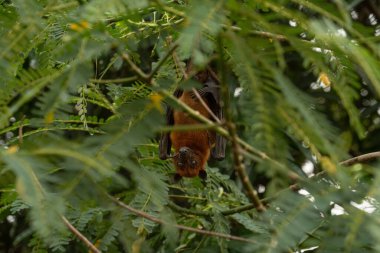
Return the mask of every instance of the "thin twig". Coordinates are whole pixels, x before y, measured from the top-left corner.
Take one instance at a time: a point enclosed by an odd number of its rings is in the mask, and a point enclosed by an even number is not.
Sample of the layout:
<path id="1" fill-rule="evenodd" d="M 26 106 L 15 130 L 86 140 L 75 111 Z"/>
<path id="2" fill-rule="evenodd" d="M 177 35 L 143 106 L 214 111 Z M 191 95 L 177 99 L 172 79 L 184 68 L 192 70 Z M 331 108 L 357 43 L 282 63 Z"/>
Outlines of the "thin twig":
<path id="1" fill-rule="evenodd" d="M 172 54 L 176 49 L 178 46 L 178 44 L 174 44 L 165 55 L 157 64 L 156 66 L 151 72 L 148 76 L 148 80 L 151 80 L 153 77 L 161 67 Z"/>
<path id="2" fill-rule="evenodd" d="M 182 213 L 200 216 L 212 216 L 216 214 L 212 212 L 211 212 L 196 210 L 185 208 L 179 206 L 173 203 L 169 202 L 168 205 L 171 209 L 180 213 Z M 253 204 L 248 204 L 235 208 L 221 211 L 220 214 L 225 215 L 225 216 L 232 215 L 236 213 L 239 213 L 250 210 L 255 208 L 255 205 Z"/>
<path id="3" fill-rule="evenodd" d="M 72 233 L 88 247 L 92 252 L 97 253 L 101 253 L 101 251 L 93 244 L 81 233 L 69 222 L 65 216 L 61 216 L 62 219 L 64 223 Z"/>
<path id="4" fill-rule="evenodd" d="M 145 26 L 138 29 L 125 34 L 121 36 L 122 40 L 123 38 L 127 38 L 132 35 L 143 32 L 149 28 L 150 28 L 149 26 Z M 158 25 L 161 27 L 167 27 L 176 25 L 181 23 L 186 19 L 182 18 L 170 23 L 166 23 Z M 111 22 L 113 21 L 112 19 Z M 121 20 L 123 20 L 122 18 Z"/>
<path id="5" fill-rule="evenodd" d="M 214 124 L 216 125 L 195 124 L 190 124 L 186 125 L 182 125 L 168 126 L 162 127 L 158 130 L 161 132 L 180 132 L 184 131 L 201 130 L 212 130 L 216 129 L 216 128 L 221 125 Z"/>
<path id="6" fill-rule="evenodd" d="M 173 210 L 182 213 L 200 216 L 212 216 L 216 214 L 212 212 L 211 212 L 196 210 L 194 210 L 186 208 L 181 207 L 169 201 L 168 206 Z M 233 214 L 251 210 L 256 208 L 255 204 L 250 203 L 252 204 L 248 204 L 222 211 L 219 213 L 225 216 L 233 215 Z M 275 199 L 282 193 L 290 190 L 295 191 L 299 189 L 299 188 L 298 184 L 292 184 L 286 188 L 282 189 L 277 192 L 272 196 L 261 199 L 262 204 L 263 203 L 267 203 Z"/>
<path id="7" fill-rule="evenodd" d="M 211 216 L 214 215 L 210 212 L 198 210 L 195 210 L 181 207 L 171 202 L 168 202 L 168 207 L 175 211 L 179 213 L 190 214 L 190 215 L 203 216 Z"/>
<path id="8" fill-rule="evenodd" d="M 220 80 L 216 73 L 214 72 L 210 66 L 207 66 L 207 68 L 210 73 L 215 80 L 220 83 Z"/>
<path id="9" fill-rule="evenodd" d="M 127 61 L 127 62 L 135 73 L 141 78 L 144 80 L 149 80 L 149 75 L 145 73 L 131 60 L 129 55 L 127 53 L 123 53 L 122 56 L 123 59 Z"/>
<path id="10" fill-rule="evenodd" d="M 260 36 L 261 37 L 273 39 L 280 41 L 286 41 L 288 40 L 285 36 L 277 34 L 274 34 L 269 32 L 253 30 L 249 30 L 246 32 L 250 35 Z M 243 29 L 239 27 L 235 26 L 222 25 L 223 28 L 233 30 L 231 31 L 236 31 L 240 32 L 244 30 Z"/>
<path id="11" fill-rule="evenodd" d="M 151 81 L 153 77 L 158 71 L 161 67 L 171 55 L 174 50 L 178 47 L 178 44 L 174 44 L 169 50 L 166 54 L 158 63 L 154 69 L 148 74 L 144 73 L 130 58 L 130 56 L 126 53 L 122 54 L 122 58 L 127 61 L 127 62 L 135 73 L 141 78 L 149 83 L 151 83 Z"/>
<path id="12" fill-rule="evenodd" d="M 221 122 L 221 121 L 213 112 L 209 107 L 204 100 L 200 95 L 198 91 L 194 88 L 192 88 L 193 93 L 194 93 L 197 98 L 201 103 L 202 105 L 216 122 L 220 124 Z M 218 102 L 219 104 L 219 101 Z"/>
<path id="13" fill-rule="evenodd" d="M 236 128 L 234 124 L 228 121 L 227 126 L 228 127 L 232 138 L 232 145 L 233 157 L 235 169 L 246 191 L 249 198 L 259 212 L 264 211 L 265 211 L 265 207 L 259 198 L 257 192 L 254 188 L 247 174 L 245 166 L 243 162 L 243 157 L 240 150 L 241 150 L 240 146 L 237 140 L 237 137 Z"/>
<path id="14" fill-rule="evenodd" d="M 355 157 L 349 159 L 341 162 L 338 164 L 345 166 L 349 166 L 358 163 L 366 162 L 366 161 L 378 158 L 380 158 L 380 151 L 376 152 L 374 152 L 365 154 Z"/>
<path id="15" fill-rule="evenodd" d="M 89 81 L 93 83 L 103 84 L 114 83 L 119 83 L 130 82 L 138 80 L 138 78 L 137 76 L 133 76 L 131 77 L 122 78 L 112 79 L 90 79 Z"/>
<path id="16" fill-rule="evenodd" d="M 219 58 L 220 67 L 219 71 L 220 75 L 220 84 L 222 92 L 223 99 L 225 107 L 226 121 L 226 125 L 228 129 L 232 144 L 232 149 L 234 164 L 235 169 L 246 191 L 249 198 L 259 212 L 265 211 L 265 207 L 259 198 L 257 193 L 252 184 L 247 174 L 245 166 L 243 162 L 243 156 L 241 153 L 241 148 L 239 143 L 235 125 L 233 122 L 232 113 L 230 106 L 230 102 L 228 86 L 226 83 L 226 73 L 223 58 L 223 46 L 220 37 L 218 41 L 219 53 L 220 60 Z"/>
<path id="17" fill-rule="evenodd" d="M 318 225 L 309 232 L 306 232 L 306 234 L 304 238 L 300 241 L 298 243 L 299 247 L 300 246 L 310 238 L 314 238 L 318 240 L 320 240 L 320 238 L 319 237 L 314 235 L 314 233 L 318 231 L 326 222 L 326 220 L 322 220 Z"/>
<path id="18" fill-rule="evenodd" d="M 217 117 L 209 107 L 202 97 L 200 95 L 198 91 L 194 88 L 192 88 L 192 90 L 194 94 L 200 102 L 204 108 L 211 116 L 217 123 L 221 123 L 220 119 Z M 172 56 L 173 54 L 173 59 L 175 62 L 175 63 L 180 69 L 182 73 L 185 80 L 189 80 L 189 76 L 181 65 L 180 65 L 178 57 L 175 51 L 173 51 Z M 168 40 L 168 43 L 170 43 L 170 40 Z"/>
<path id="19" fill-rule="evenodd" d="M 20 147 L 23 142 L 23 131 L 24 123 L 25 115 L 24 115 L 21 120 L 20 122 L 20 126 L 18 130 L 18 136 L 19 146 L 20 144 Z"/>
<path id="20" fill-rule="evenodd" d="M 285 37 L 286 36 L 270 33 L 271 32 L 259 31 L 250 30 L 248 33 L 248 34 L 253 35 L 255 35 L 267 38 L 274 39 L 280 41 L 286 41 L 289 39 Z"/>
<path id="21" fill-rule="evenodd" d="M 98 88 L 95 84 L 91 83 L 89 83 L 89 85 L 93 90 L 99 97 L 101 100 L 107 107 L 109 109 L 113 112 L 114 115 L 119 116 L 119 113 L 113 104 L 108 99 Z"/>
<path id="22" fill-rule="evenodd" d="M 169 6 L 167 6 L 164 4 L 159 0 L 154 0 L 155 3 L 161 8 L 165 11 L 181 17 L 186 17 L 186 14 L 183 12 Z"/>
<path id="23" fill-rule="evenodd" d="M 205 235 L 208 236 L 218 237 L 230 240 L 232 240 L 256 244 L 257 242 L 253 240 L 241 237 L 229 235 L 227 234 L 211 231 L 194 228 L 177 224 L 171 224 L 165 221 L 152 216 L 142 211 L 136 209 L 128 205 L 109 195 L 108 196 L 109 198 L 118 205 L 122 207 L 139 216 L 152 221 L 159 224 L 170 226 L 174 227 L 181 230 L 192 232 Z"/>

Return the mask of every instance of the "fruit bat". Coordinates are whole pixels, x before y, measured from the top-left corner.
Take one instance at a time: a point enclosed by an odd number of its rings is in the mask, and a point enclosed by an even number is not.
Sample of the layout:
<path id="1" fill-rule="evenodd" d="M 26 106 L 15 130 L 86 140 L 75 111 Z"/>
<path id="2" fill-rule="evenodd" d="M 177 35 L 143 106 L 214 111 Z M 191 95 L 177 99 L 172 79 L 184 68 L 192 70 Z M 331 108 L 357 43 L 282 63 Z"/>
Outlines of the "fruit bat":
<path id="1" fill-rule="evenodd" d="M 159 145 L 159 158 L 165 160 L 172 157 L 176 170 L 175 180 L 179 180 L 182 177 L 194 177 L 198 176 L 204 180 L 207 176 L 205 166 L 210 156 L 218 160 L 224 159 L 225 153 L 226 142 L 225 138 L 210 130 L 193 130 L 189 131 L 177 131 L 162 133 Z M 219 88 L 219 83 L 216 79 L 215 74 L 211 73 L 212 70 L 208 69 L 195 74 L 194 79 L 204 86 L 196 91 L 207 105 L 210 110 L 220 121 L 224 121 L 223 109 L 220 103 Z M 209 119 L 215 121 L 211 114 L 200 101 L 192 90 L 184 90 L 177 88 L 174 93 L 174 96 L 194 110 L 198 111 L 200 114 Z M 169 106 L 166 107 L 166 124 L 172 126 L 198 124 L 200 123 L 185 112 L 179 110 L 175 110 Z M 171 156 L 171 147 L 174 147 L 175 153 Z"/>

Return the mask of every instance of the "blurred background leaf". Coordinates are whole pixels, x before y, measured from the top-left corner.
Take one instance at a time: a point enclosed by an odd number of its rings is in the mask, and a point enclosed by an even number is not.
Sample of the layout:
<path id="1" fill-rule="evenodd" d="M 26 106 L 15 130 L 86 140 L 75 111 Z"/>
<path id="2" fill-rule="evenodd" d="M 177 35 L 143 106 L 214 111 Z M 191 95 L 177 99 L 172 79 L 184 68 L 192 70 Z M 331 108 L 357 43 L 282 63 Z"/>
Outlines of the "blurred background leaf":
<path id="1" fill-rule="evenodd" d="M 29 252 L 89 252 L 88 248 L 63 222 L 63 216 L 101 252 L 380 252 L 379 163 L 372 161 L 345 167 L 340 162 L 348 158 L 380 150 L 380 25 L 380 4 L 378 0 L 344 1 L 306 1 L 302 0 L 258 1 L 224 0 L 217 1 L 53 0 L 0 0 L 0 253 Z M 196 70 L 212 68 L 219 78 L 226 80 L 231 101 L 229 111 L 240 138 L 270 159 L 245 152 L 241 154 L 249 179 L 266 207 L 266 212 L 257 212 L 246 196 L 243 186 L 234 169 L 233 148 L 228 144 L 225 161 L 209 161 L 207 168 L 208 178 L 204 183 L 198 178 L 185 178 L 177 183 L 173 181 L 174 168 L 170 160 L 163 161 L 158 158 L 158 139 L 165 122 L 165 103 L 179 107 L 164 96 L 179 86 L 183 88 L 196 87 L 199 83 L 184 79 L 182 73 L 190 59 Z M 206 231 L 210 236 L 177 228 L 176 224 Z M 117 206 L 110 196 L 125 203 L 136 212 Z M 136 72 L 136 68 L 148 75 L 153 69 L 155 74 L 147 78 Z M 229 240 L 219 237 L 215 233 L 237 236 Z M 178 45 L 178 51 L 167 54 L 174 44 Z M 128 64 L 125 55 L 135 64 Z"/>

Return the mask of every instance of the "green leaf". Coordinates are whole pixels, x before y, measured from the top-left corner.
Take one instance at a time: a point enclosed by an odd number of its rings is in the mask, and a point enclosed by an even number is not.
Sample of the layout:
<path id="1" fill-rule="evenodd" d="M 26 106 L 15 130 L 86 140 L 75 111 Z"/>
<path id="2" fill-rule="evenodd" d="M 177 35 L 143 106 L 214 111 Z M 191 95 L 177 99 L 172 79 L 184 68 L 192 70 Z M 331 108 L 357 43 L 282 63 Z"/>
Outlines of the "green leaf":
<path id="1" fill-rule="evenodd" d="M 206 60 L 203 55 L 209 56 L 212 52 L 214 47 L 205 34 L 208 33 L 215 36 L 220 30 L 223 22 L 222 1 L 215 2 L 211 1 L 202 1 L 202 3 L 198 2 L 199 3 L 194 2 L 188 10 L 186 17 L 187 19 L 185 26 L 179 38 L 179 42 L 181 55 L 184 59 L 194 57 L 194 63 L 197 65 L 203 65 Z"/>

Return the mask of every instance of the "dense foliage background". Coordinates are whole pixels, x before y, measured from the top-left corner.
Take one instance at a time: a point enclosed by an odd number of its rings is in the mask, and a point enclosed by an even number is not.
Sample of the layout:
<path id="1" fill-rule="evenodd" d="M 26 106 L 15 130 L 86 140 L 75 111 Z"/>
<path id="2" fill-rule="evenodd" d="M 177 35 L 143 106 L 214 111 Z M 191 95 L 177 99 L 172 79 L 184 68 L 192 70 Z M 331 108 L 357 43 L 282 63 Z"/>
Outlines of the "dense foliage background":
<path id="1" fill-rule="evenodd" d="M 332 1 L 280 0 L 150 1 L 142 0 L 0 0 L 0 252 L 167 252 L 380 252 L 380 168 L 377 160 L 340 163 L 348 158 L 380 150 L 380 2 L 376 0 L 336 0 Z M 220 162 L 210 161 L 207 168 L 208 178 L 203 184 L 199 178 L 185 179 L 178 183 L 172 181 L 174 169 L 170 161 L 158 160 L 158 138 L 161 131 L 176 130 L 165 126 L 165 102 L 199 119 L 204 128 L 212 129 L 229 138 L 226 159 Z M 183 77 L 185 64 L 190 58 L 195 70 L 214 69 L 220 81 L 227 121 L 218 125 L 201 117 L 170 95 L 176 87 L 197 87 L 197 83 Z"/>

